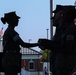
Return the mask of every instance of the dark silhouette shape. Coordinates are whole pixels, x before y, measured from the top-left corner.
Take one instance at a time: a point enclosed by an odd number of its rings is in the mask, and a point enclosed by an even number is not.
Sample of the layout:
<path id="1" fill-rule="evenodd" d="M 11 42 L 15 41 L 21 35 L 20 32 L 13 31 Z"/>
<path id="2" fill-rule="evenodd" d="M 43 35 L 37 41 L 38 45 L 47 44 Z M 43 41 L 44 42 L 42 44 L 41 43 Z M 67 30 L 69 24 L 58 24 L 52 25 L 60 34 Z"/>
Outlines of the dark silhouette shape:
<path id="1" fill-rule="evenodd" d="M 2 66 L 2 62 L 0 62 L 0 72 L 4 72 Z M 2 61 L 3 53 L 4 52 L 0 52 L 0 61 Z"/>
<path id="2" fill-rule="evenodd" d="M 27 43 L 22 40 L 19 35 L 15 30 L 14 28 L 17 26 L 18 26 L 18 24 L 20 17 L 15 14 L 17 13 L 13 12 L 8 12 L 10 13 L 6 13 L 5 12 L 4 17 L 1 18 L 2 23 L 5 24 L 7 23 L 8 25 L 8 27 L 4 33 L 3 40 L 3 51 L 4 55 L 2 59 L 2 66 L 5 73 L 5 75 L 17 75 L 18 71 L 19 73 L 21 69 L 21 58 L 20 49 L 20 45 L 23 47 L 29 48 L 30 47 L 34 47 L 40 45 L 37 43 Z"/>
<path id="3" fill-rule="evenodd" d="M 44 68 L 44 75 L 48 75 L 48 71 L 46 65 Z"/>
<path id="4" fill-rule="evenodd" d="M 56 27 L 56 31 L 54 36 L 53 39 L 54 41 L 57 35 L 58 30 L 59 31 L 61 21 L 60 23 L 61 20 L 62 22 L 62 16 L 63 6 L 61 5 L 57 5 L 55 10 L 53 11 L 54 15 L 53 19 L 52 17 L 53 23 L 53 27 L 54 25 Z M 51 52 L 50 63 L 50 69 L 51 67 L 50 71 L 51 70 L 53 75 L 56 75 L 56 53 L 53 49 Z M 57 18 L 55 18 L 56 16 Z M 59 17 L 57 17 L 57 16 L 58 16 Z"/>
<path id="5" fill-rule="evenodd" d="M 62 10 L 61 8 L 60 11 L 55 12 L 55 14 L 53 18 L 53 23 L 55 27 L 56 25 L 56 32 L 52 40 L 43 39 L 39 39 L 39 43 L 41 44 L 40 48 L 43 49 L 50 49 L 52 53 L 51 62 L 53 63 L 51 63 L 53 70 L 52 68 L 53 74 L 54 75 L 71 75 L 71 74 L 74 68 L 75 70 L 76 68 L 76 53 L 75 49 L 76 50 L 75 46 L 76 44 L 76 40 L 75 42 L 76 38 L 76 25 L 74 21 L 75 21 L 76 17 L 76 11 L 75 6 L 61 6 Z M 56 68 L 53 68 L 54 67 Z M 54 73 L 55 72 L 57 73 Z"/>

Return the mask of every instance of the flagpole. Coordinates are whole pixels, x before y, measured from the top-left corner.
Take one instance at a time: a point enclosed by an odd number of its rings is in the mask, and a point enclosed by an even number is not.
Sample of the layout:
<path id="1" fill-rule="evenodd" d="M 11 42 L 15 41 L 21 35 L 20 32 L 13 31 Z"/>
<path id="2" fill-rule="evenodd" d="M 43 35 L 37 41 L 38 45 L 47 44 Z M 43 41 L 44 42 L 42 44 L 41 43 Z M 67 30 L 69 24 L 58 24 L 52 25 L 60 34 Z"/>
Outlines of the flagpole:
<path id="1" fill-rule="evenodd" d="M 52 14 L 53 8 L 53 0 L 50 0 L 50 40 L 52 40 L 53 36 L 53 24 L 51 19 L 53 16 L 53 12 Z M 50 62 L 50 73 L 51 71 L 51 60 Z M 50 53 L 51 55 L 51 50 Z M 50 57 L 51 59 L 51 56 Z"/>

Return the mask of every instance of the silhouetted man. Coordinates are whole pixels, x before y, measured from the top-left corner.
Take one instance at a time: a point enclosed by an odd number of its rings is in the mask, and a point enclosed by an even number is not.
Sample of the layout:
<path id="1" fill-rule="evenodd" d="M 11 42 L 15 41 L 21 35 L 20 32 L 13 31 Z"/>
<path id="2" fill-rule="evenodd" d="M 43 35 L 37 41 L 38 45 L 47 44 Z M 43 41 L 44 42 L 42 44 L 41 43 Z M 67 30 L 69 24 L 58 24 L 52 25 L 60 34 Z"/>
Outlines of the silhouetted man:
<path id="1" fill-rule="evenodd" d="M 52 17 L 53 25 L 54 27 L 55 25 L 56 29 L 55 35 L 54 35 L 52 40 L 55 40 L 57 35 L 58 30 L 59 32 L 60 24 L 60 19 L 62 22 L 62 18 L 61 13 L 63 9 L 63 6 L 61 5 L 57 5 L 56 8 L 57 9 L 53 11 L 54 15 L 53 19 Z M 50 62 L 51 70 L 53 75 L 56 75 L 56 53 L 53 49 L 51 52 Z M 55 18 L 57 15 L 58 17 L 55 19 Z"/>
<path id="2" fill-rule="evenodd" d="M 55 58 L 56 56 L 55 61 L 54 59 L 56 66 L 55 64 L 56 70 L 56 75 L 71 75 L 71 74 L 73 70 L 74 68 L 75 70 L 76 64 L 76 59 L 75 61 L 76 57 L 76 54 L 75 49 L 76 51 L 75 44 L 76 46 L 75 42 L 76 43 L 75 39 L 76 41 L 76 26 L 74 20 L 75 22 L 76 15 L 76 11 L 75 6 L 64 6 L 64 7 L 63 11 L 59 11 L 58 14 L 57 12 L 54 18 L 54 21 L 59 23 L 59 27 L 58 30 L 57 30 L 55 35 L 54 36 L 53 40 L 41 39 L 39 41 L 40 45 L 41 44 L 40 48 L 47 49 L 51 49 L 52 55 L 55 51 Z M 59 19 L 58 20 L 60 13 L 61 15 L 62 16 L 60 22 Z"/>

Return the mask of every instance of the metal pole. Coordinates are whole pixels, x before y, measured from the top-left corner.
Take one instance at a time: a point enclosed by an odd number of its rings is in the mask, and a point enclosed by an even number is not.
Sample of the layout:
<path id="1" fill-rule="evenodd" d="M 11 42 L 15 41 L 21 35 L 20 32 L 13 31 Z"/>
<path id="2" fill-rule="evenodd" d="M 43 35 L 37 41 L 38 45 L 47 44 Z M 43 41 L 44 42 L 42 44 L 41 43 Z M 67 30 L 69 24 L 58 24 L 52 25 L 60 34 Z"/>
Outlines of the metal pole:
<path id="1" fill-rule="evenodd" d="M 48 49 L 47 52 L 47 72 L 48 70 L 48 66 L 49 68 L 48 63 Z M 47 30 L 47 40 L 48 38 L 48 33 L 49 29 L 45 29 Z"/>
<path id="2" fill-rule="evenodd" d="M 29 44 L 31 40 L 32 39 L 29 39 Z"/>
<path id="3" fill-rule="evenodd" d="M 46 29 L 47 31 L 47 40 L 48 38 L 48 30 L 50 29 Z"/>
<path id="4" fill-rule="evenodd" d="M 40 74 L 39 71 L 40 73 L 39 67 L 40 65 L 38 65 L 38 71 L 38 75 Z M 38 55 L 38 64 L 39 64 L 39 53 Z"/>
<path id="5" fill-rule="evenodd" d="M 51 18 L 53 17 L 53 13 L 52 12 L 53 11 L 53 0 L 50 0 L 50 40 L 52 40 L 53 37 L 53 24 Z M 50 72 L 51 72 L 51 61 L 50 61 Z M 51 58 L 51 55 L 50 58 Z M 50 54 L 52 54 L 50 53 Z M 51 51 L 50 51 L 51 52 Z"/>
<path id="6" fill-rule="evenodd" d="M 53 12 L 52 14 L 53 8 L 53 0 L 50 0 L 50 39 L 52 39 L 53 35 L 53 24 L 51 19 L 53 16 Z"/>

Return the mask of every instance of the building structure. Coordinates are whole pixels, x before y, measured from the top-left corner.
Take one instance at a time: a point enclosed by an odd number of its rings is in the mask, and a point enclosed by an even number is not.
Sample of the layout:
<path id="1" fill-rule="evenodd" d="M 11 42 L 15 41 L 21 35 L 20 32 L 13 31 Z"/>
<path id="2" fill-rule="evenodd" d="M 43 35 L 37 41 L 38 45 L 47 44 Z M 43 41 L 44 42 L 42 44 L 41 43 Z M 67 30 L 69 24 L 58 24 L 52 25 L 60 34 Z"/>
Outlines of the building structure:
<path id="1" fill-rule="evenodd" d="M 43 64 L 41 60 L 42 54 L 39 52 L 33 49 L 24 48 L 22 47 L 20 52 L 22 53 L 22 63 L 21 67 L 26 67 L 24 68 L 30 72 L 30 75 L 43 75 Z"/>

